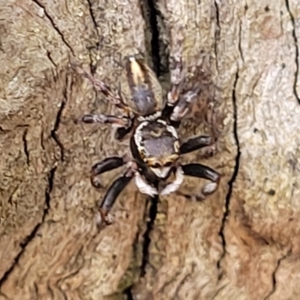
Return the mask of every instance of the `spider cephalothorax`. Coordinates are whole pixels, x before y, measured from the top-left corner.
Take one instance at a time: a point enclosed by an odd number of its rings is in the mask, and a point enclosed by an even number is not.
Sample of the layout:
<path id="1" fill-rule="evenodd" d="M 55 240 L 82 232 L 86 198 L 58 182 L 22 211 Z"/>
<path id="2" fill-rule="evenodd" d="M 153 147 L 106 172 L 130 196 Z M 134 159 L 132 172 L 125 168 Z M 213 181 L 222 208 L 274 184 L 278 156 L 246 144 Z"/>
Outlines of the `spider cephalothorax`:
<path id="1" fill-rule="evenodd" d="M 170 168 L 174 162 L 178 160 L 180 154 L 179 149 L 180 146 L 176 129 L 172 126 L 167 124 L 165 121 L 159 119 L 152 121 L 145 121 L 139 124 L 132 137 L 133 141 L 132 142 L 136 148 L 137 152 L 136 157 L 138 161 L 145 164 L 160 178 L 167 178 L 167 173 L 166 168 Z M 134 154 L 135 149 L 131 148 Z"/>
<path id="2" fill-rule="evenodd" d="M 98 114 L 100 115 L 84 115 L 80 120 L 85 123 L 109 123 L 118 126 L 116 138 L 121 139 L 131 132 L 130 143 L 131 159 L 126 156 L 120 157 L 116 156 L 107 158 L 92 167 L 91 176 L 91 183 L 97 188 L 96 176 L 127 164 L 127 169 L 125 173 L 114 181 L 108 189 L 99 207 L 102 221 L 109 223 L 108 214 L 118 196 L 134 177 L 136 185 L 141 192 L 152 197 L 158 194 L 166 195 L 176 191 L 182 183 L 185 175 L 208 179 L 212 182 L 202 189 L 203 194 L 208 194 L 214 191 L 217 187 L 220 177 L 219 173 L 208 167 L 197 163 L 182 165 L 179 156 L 212 144 L 212 138 L 208 136 L 199 136 L 191 138 L 184 143 L 180 143 L 177 131 L 172 121 L 176 121 L 176 125 L 186 115 L 192 102 L 196 100 L 200 89 L 196 84 L 191 90 L 185 90 L 183 84 L 186 79 L 177 77 L 171 80 L 171 88 L 165 100 L 163 96 L 163 90 L 156 76 L 143 59 L 130 55 L 126 60 L 124 70 L 127 78 L 126 82 L 122 82 L 121 89 L 116 94 L 104 82 L 96 79 L 82 68 L 78 68 L 92 83 L 100 91 L 119 109 L 121 116 Z M 159 190 L 159 183 L 170 178 L 170 174 L 174 174 L 174 180 L 164 186 L 162 190 Z M 181 70 L 180 63 L 177 68 Z"/>
<path id="3" fill-rule="evenodd" d="M 151 183 L 156 187 L 159 181 L 168 178 L 171 172 L 176 168 L 180 153 L 180 146 L 176 129 L 165 121 L 160 119 L 151 121 L 144 121 L 137 126 L 131 138 L 131 151 L 134 157 L 146 180 L 142 183 L 138 176 L 139 181 L 135 181 L 138 188 L 148 195 L 153 196 L 158 193 L 157 187 L 153 188 L 149 183 Z M 168 194 L 169 186 L 159 193 L 162 194 Z"/>

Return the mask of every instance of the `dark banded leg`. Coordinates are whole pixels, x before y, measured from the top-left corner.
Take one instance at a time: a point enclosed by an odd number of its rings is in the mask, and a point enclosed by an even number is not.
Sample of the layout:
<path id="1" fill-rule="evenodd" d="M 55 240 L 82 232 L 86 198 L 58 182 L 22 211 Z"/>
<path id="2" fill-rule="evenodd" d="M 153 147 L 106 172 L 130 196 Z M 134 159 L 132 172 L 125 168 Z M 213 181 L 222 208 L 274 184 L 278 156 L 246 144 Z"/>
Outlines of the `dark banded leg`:
<path id="1" fill-rule="evenodd" d="M 218 182 L 220 179 L 221 175 L 217 172 L 211 168 L 207 166 L 200 164 L 195 163 L 191 163 L 191 164 L 182 165 L 182 169 L 184 173 L 184 175 L 190 176 L 207 179 L 213 182 Z"/>
<path id="2" fill-rule="evenodd" d="M 120 193 L 122 192 L 134 176 L 134 172 L 130 168 L 125 174 L 114 181 L 109 188 L 106 193 L 99 207 L 99 209 L 101 220 L 99 220 L 98 225 L 100 225 L 104 223 L 108 225 L 112 222 L 111 221 L 109 217 L 109 213 L 115 202 Z"/>
<path id="3" fill-rule="evenodd" d="M 203 135 L 192 138 L 181 144 L 180 149 L 180 153 L 183 154 L 189 153 L 193 151 L 198 150 L 204 147 L 212 145 L 212 139 L 210 136 L 206 136 Z"/>
<path id="4" fill-rule="evenodd" d="M 129 161 L 124 157 L 120 157 L 117 156 L 113 157 L 106 158 L 100 162 L 96 163 L 92 168 L 91 171 L 91 175 L 90 180 L 91 178 L 91 183 L 95 188 L 99 188 L 102 186 L 101 185 L 100 181 L 96 179 L 96 176 L 106 172 L 120 167 Z"/>
<path id="5" fill-rule="evenodd" d="M 131 126 L 131 121 L 130 119 L 125 117 L 123 118 L 109 115 L 101 114 L 93 115 L 95 114 L 88 114 L 83 116 L 77 121 L 90 124 L 93 123 L 111 124 L 114 125 L 118 127 L 123 127 L 127 128 Z"/>
<path id="6" fill-rule="evenodd" d="M 200 178 L 203 178 L 211 181 L 211 183 L 205 185 L 202 191 L 204 195 L 207 195 L 212 193 L 216 190 L 220 180 L 221 176 L 220 174 L 211 168 L 207 166 L 200 164 L 193 163 L 191 164 L 182 165 L 182 168 L 184 175 L 189 176 Z"/>
<path id="7" fill-rule="evenodd" d="M 87 114 L 82 117 L 77 121 L 90 124 L 95 123 L 110 124 L 115 126 L 118 127 L 115 136 L 116 139 L 119 140 L 123 139 L 132 129 L 132 127 L 133 123 L 131 119 L 126 117 L 120 118 L 122 117 L 117 117 L 109 115 L 100 114 L 96 115 L 91 114 Z"/>

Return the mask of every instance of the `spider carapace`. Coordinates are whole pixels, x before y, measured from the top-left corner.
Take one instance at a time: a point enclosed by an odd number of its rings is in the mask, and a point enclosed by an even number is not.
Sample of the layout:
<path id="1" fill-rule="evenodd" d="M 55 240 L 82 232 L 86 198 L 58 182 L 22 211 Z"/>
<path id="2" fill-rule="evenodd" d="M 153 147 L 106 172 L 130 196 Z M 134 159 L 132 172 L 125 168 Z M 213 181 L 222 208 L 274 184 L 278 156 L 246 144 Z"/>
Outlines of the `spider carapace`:
<path id="1" fill-rule="evenodd" d="M 110 220 L 109 212 L 118 196 L 133 178 L 141 193 L 154 197 L 156 195 L 166 195 L 176 191 L 182 183 L 185 175 L 208 179 L 212 182 L 208 184 L 202 189 L 203 194 L 209 194 L 216 190 L 220 177 L 219 173 L 207 166 L 196 163 L 182 165 L 180 161 L 180 156 L 212 144 L 212 137 L 204 135 L 198 136 L 189 139 L 185 142 L 181 143 L 176 129 L 182 119 L 188 112 L 192 103 L 197 99 L 200 89 L 196 84 L 191 90 L 184 90 L 185 79 L 181 74 L 179 78 L 171 78 L 171 88 L 166 97 L 164 97 L 162 87 L 152 69 L 146 64 L 145 60 L 135 55 L 126 57 L 124 69 L 127 78 L 126 82 L 122 82 L 122 89 L 116 92 L 103 82 L 77 66 L 78 70 L 93 84 L 95 88 L 103 93 L 109 101 L 117 107 L 120 113 L 118 116 L 101 114 L 95 115 L 85 115 L 79 119 L 85 123 L 108 123 L 117 126 L 116 139 L 122 139 L 130 133 L 130 143 L 131 159 L 126 155 L 109 157 L 95 164 L 91 171 L 91 182 L 93 186 L 98 187 L 96 176 L 125 165 L 127 166 L 125 173 L 114 181 L 108 189 L 98 208 L 102 222 L 109 224 Z M 172 174 L 174 179 L 159 190 L 159 182 L 168 180 Z M 177 63 L 177 69 L 182 70 L 181 61 Z"/>

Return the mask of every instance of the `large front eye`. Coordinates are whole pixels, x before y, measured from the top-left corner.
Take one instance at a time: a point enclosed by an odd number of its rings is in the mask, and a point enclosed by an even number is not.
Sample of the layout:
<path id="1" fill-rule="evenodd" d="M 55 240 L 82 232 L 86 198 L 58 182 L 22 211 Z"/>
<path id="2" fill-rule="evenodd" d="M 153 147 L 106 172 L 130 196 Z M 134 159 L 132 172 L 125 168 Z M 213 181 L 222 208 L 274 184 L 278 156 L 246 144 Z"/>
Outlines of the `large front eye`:
<path id="1" fill-rule="evenodd" d="M 166 163 L 164 163 L 166 164 L 163 166 L 168 167 L 172 166 L 173 163 L 172 162 L 168 162 Z"/>
<path id="2" fill-rule="evenodd" d="M 154 168 L 159 168 L 162 166 L 158 163 L 153 164 L 151 167 Z"/>

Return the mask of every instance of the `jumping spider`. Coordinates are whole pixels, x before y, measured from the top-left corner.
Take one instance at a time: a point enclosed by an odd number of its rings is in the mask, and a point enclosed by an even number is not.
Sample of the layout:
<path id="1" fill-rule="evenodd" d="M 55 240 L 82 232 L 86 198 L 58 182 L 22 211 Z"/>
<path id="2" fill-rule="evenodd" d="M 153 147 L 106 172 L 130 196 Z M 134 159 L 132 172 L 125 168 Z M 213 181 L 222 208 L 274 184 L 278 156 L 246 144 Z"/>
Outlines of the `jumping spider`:
<path id="1" fill-rule="evenodd" d="M 84 77 L 88 78 L 95 88 L 103 93 L 119 110 L 120 116 L 100 114 L 96 115 L 84 115 L 79 121 L 86 123 L 108 123 L 117 126 L 116 139 L 122 139 L 131 132 L 130 145 L 132 160 L 125 156 L 121 157 L 115 156 L 106 158 L 92 167 L 91 174 L 91 182 L 94 187 L 99 188 L 96 176 L 125 165 L 127 169 L 125 173 L 114 181 L 108 189 L 99 207 L 101 222 L 110 224 L 110 217 L 109 213 L 117 197 L 133 178 L 140 192 L 153 197 L 158 194 L 165 195 L 175 192 L 183 182 L 184 175 L 207 179 L 212 181 L 202 189 L 203 195 L 215 192 L 221 175 L 207 166 L 196 163 L 181 165 L 179 156 L 212 144 L 212 138 L 208 136 L 198 136 L 190 139 L 186 142 L 180 143 L 176 128 L 188 111 L 191 104 L 198 96 L 200 88 L 196 86 L 190 90 L 184 91 L 184 83 L 185 79 L 181 74 L 182 65 L 179 61 L 176 66 L 175 76 L 171 77 L 171 88 L 167 96 L 163 98 L 163 90 L 156 76 L 143 59 L 134 55 L 126 58 L 125 67 L 127 82 L 123 83 L 122 91 L 114 92 L 102 81 L 94 78 L 91 74 L 79 68 Z M 175 179 L 169 183 L 159 192 L 159 183 L 171 178 L 171 174 Z M 123 95 L 131 95 L 125 98 Z"/>

